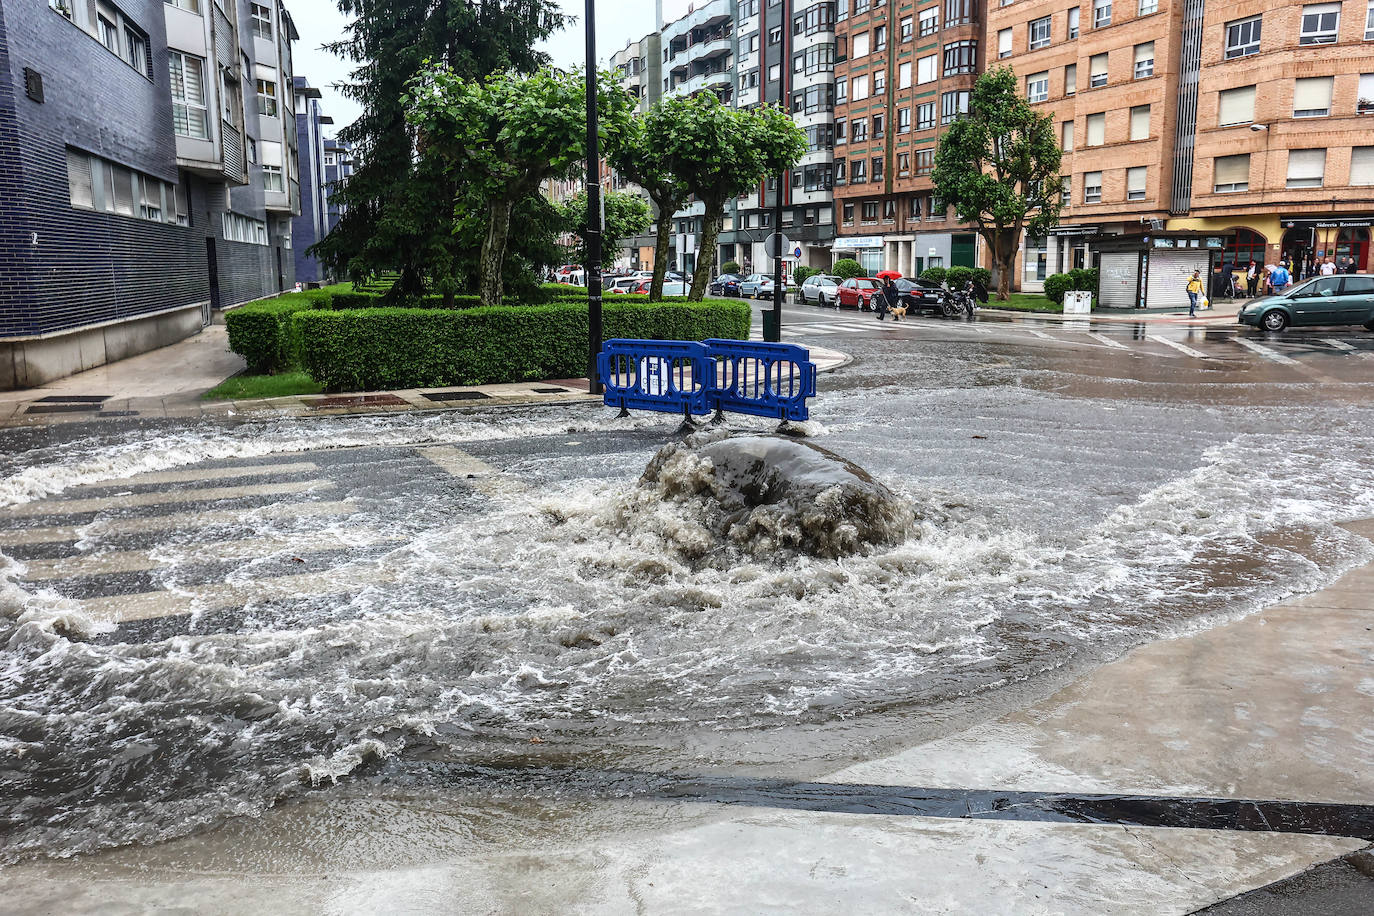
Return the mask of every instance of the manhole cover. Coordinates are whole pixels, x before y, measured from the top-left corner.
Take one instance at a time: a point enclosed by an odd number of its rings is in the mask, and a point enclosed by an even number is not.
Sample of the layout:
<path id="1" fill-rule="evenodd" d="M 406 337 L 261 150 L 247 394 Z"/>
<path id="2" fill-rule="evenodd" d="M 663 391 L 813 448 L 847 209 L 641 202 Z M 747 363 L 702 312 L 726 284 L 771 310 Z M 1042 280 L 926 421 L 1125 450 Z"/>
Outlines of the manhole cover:
<path id="1" fill-rule="evenodd" d="M 426 393 L 422 396 L 432 401 L 442 402 L 447 401 L 464 400 L 487 399 L 490 395 L 477 391 L 445 391 L 443 392 L 434 392 Z"/>
<path id="2" fill-rule="evenodd" d="M 388 394 L 380 395 L 364 395 L 325 397 L 306 402 L 307 406 L 314 409 L 341 407 L 374 406 L 408 406 L 408 402 L 394 395 Z"/>

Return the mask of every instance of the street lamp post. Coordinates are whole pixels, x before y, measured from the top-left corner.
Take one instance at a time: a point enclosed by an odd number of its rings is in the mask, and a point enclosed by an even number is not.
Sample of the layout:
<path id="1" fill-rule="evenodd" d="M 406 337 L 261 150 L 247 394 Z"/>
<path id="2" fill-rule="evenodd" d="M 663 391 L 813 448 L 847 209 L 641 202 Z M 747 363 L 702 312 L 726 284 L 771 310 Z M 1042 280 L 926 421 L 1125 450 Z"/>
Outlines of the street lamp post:
<path id="1" fill-rule="evenodd" d="M 585 0 L 586 27 L 586 45 L 587 169 L 586 173 L 587 205 L 585 237 L 587 262 L 584 273 L 588 287 L 589 317 L 588 366 L 589 390 L 590 394 L 601 394 L 603 390 L 598 374 L 597 361 L 602 344 L 602 288 L 600 262 L 602 258 L 602 225 L 597 98 L 597 81 L 595 39 L 595 0 Z"/>
<path id="2" fill-rule="evenodd" d="M 772 226 L 777 242 L 774 263 L 774 289 L 772 321 L 764 321 L 765 341 L 780 342 L 783 293 L 783 265 L 782 200 L 784 188 L 788 186 L 788 171 L 784 170 L 778 176 L 774 200 Z M 788 111 L 786 84 L 791 71 L 788 55 L 789 17 L 790 3 L 784 0 L 780 6 L 781 28 L 780 61 L 778 87 L 778 105 Z"/>

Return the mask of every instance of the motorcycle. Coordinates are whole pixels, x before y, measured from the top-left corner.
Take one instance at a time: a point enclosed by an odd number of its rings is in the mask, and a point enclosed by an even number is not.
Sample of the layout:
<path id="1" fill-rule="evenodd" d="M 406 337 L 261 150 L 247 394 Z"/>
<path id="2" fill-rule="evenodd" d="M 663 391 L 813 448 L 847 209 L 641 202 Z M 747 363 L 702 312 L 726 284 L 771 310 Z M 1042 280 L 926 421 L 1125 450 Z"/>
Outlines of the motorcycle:
<path id="1" fill-rule="evenodd" d="M 969 320 L 974 316 L 974 312 L 978 302 L 986 302 L 988 294 L 986 288 L 970 278 L 961 288 L 951 290 L 946 286 L 946 294 L 941 305 L 941 312 L 943 317 L 950 318 L 957 317 L 962 311 Z"/>

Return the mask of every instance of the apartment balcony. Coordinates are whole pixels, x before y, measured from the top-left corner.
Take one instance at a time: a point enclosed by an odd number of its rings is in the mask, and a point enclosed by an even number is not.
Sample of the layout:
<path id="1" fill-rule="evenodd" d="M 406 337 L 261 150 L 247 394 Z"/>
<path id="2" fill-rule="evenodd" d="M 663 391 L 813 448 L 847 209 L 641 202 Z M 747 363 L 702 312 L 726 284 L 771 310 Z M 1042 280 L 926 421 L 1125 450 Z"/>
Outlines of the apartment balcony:
<path id="1" fill-rule="evenodd" d="M 721 34 L 691 46 L 693 56 L 699 59 L 711 59 L 729 54 L 732 50 L 732 37 L 728 34 Z"/>

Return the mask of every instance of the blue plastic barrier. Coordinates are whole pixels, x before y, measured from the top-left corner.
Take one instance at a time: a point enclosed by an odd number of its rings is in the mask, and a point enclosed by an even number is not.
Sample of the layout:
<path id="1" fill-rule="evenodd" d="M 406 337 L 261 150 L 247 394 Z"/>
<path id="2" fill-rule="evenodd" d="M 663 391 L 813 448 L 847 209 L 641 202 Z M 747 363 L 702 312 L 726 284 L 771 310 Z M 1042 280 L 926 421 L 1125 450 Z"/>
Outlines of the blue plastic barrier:
<path id="1" fill-rule="evenodd" d="M 817 370 L 806 348 L 793 344 L 717 339 L 704 341 L 711 359 L 716 363 L 716 385 L 712 395 L 715 406 L 720 410 L 788 420 L 804 421 L 810 417 L 805 399 L 816 396 Z"/>
<path id="2" fill-rule="evenodd" d="M 597 361 L 599 374 L 604 386 L 604 403 L 608 406 L 700 415 L 711 412 L 716 406 L 710 395 L 715 387 L 716 362 L 710 358 L 706 345 L 697 342 L 614 339 L 605 343 Z"/>
<path id="3" fill-rule="evenodd" d="M 699 415 L 715 410 L 801 421 L 810 418 L 806 399 L 816 395 L 816 368 L 805 347 L 790 344 L 714 339 L 703 342 L 614 339 L 606 342 L 597 360 L 598 373 L 604 386 L 604 402 L 607 406 Z"/>

